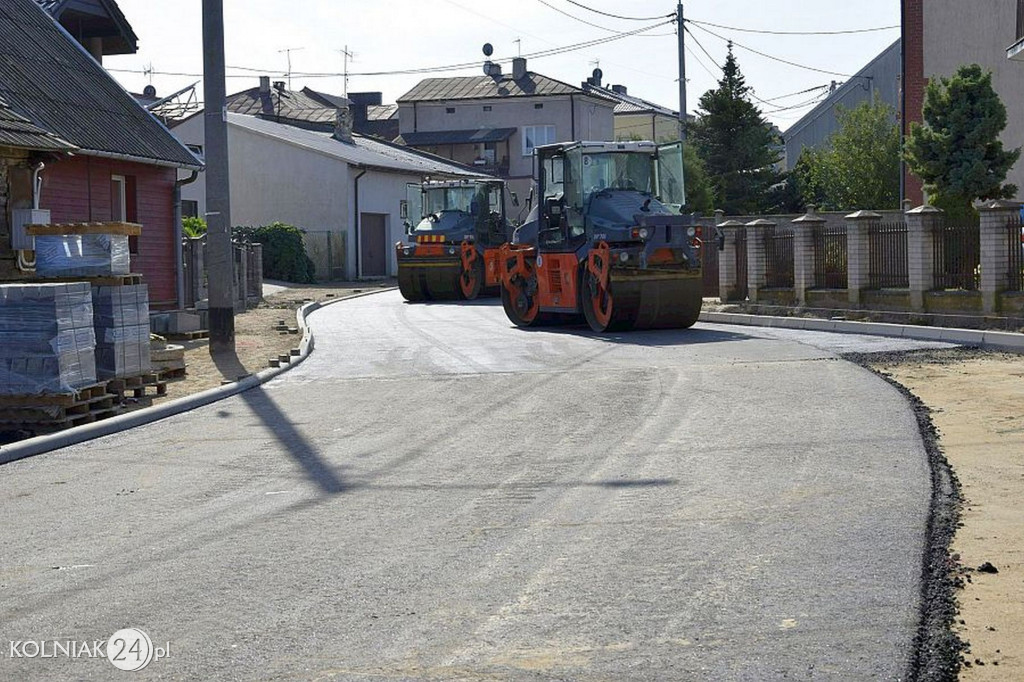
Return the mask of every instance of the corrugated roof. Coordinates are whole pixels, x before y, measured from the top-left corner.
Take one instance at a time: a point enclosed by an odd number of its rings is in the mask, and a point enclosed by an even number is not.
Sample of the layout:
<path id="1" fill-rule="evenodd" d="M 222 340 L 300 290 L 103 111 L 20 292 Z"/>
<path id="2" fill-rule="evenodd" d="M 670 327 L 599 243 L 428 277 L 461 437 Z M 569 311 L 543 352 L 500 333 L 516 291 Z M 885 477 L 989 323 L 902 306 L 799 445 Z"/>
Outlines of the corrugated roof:
<path id="1" fill-rule="evenodd" d="M 395 141 L 401 144 L 417 146 L 452 144 L 478 143 L 497 142 L 507 140 L 516 132 L 516 128 L 486 128 L 480 129 L 445 131 L 419 132 L 410 132 L 404 133 Z"/>
<path id="2" fill-rule="evenodd" d="M 4 146 L 41 151 L 74 151 L 76 147 L 32 123 L 8 108 L 6 103 L 0 98 L 0 146 Z"/>
<path id="3" fill-rule="evenodd" d="M 351 105 L 351 102 L 347 97 L 319 92 L 307 86 L 302 89 L 301 94 L 309 97 L 323 105 L 335 108 L 342 108 Z"/>
<path id="4" fill-rule="evenodd" d="M 34 0 L 3 0 L 0 4 L 0 97 L 6 101 L 10 110 L 42 129 L 78 147 L 82 154 L 111 154 L 157 164 L 200 169 L 202 164 L 127 92 L 72 38 Z"/>
<path id="5" fill-rule="evenodd" d="M 590 85 L 585 85 L 584 90 L 591 94 L 599 94 L 614 99 L 617 103 L 614 113 L 619 114 L 652 113 L 674 118 L 678 118 L 678 112 L 671 109 L 625 93 L 616 92 L 612 89 Z"/>
<path id="6" fill-rule="evenodd" d="M 373 121 L 378 120 L 389 120 L 397 117 L 398 113 L 398 108 L 397 104 L 389 104 L 387 105 L 369 105 L 367 108 L 367 120 Z"/>
<path id="7" fill-rule="evenodd" d="M 316 124 L 324 129 L 333 128 L 336 117 L 337 107 L 324 104 L 301 91 L 279 90 L 271 85 L 268 92 L 261 92 L 259 86 L 226 97 L 228 110 L 235 113 L 259 116 L 278 121 L 291 121 L 309 124 Z"/>
<path id="8" fill-rule="evenodd" d="M 586 94 L 581 89 L 563 82 L 532 72 L 527 71 L 523 78 L 516 80 L 508 73 L 496 79 L 486 75 L 448 78 L 432 78 L 424 79 L 411 90 L 397 100 L 398 103 L 428 101 L 448 101 L 464 99 L 489 99 L 515 97 L 528 97 L 579 94 Z M 594 96 L 608 100 L 595 92 Z"/>
<path id="9" fill-rule="evenodd" d="M 278 123 L 253 116 L 228 113 L 229 124 L 333 157 L 353 165 L 397 172 L 422 175 L 432 175 L 448 177 L 480 177 L 482 173 L 447 160 L 366 136 L 354 135 L 354 143 L 348 144 L 333 138 L 330 133 L 300 128 L 286 124 Z"/>

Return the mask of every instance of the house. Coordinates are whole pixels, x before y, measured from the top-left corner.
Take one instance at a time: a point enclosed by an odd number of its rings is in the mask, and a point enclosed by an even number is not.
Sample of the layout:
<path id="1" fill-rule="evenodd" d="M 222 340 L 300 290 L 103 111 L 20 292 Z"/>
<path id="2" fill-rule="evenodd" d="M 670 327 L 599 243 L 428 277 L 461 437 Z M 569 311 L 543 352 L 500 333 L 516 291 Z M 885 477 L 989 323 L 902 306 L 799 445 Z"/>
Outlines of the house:
<path id="1" fill-rule="evenodd" d="M 129 23 L 114 0 L 34 0 L 48 13 L 101 64 L 104 57 L 110 55 L 136 54 L 138 39 Z"/>
<path id="2" fill-rule="evenodd" d="M 511 73 L 503 74 L 500 65 L 490 62 L 485 63 L 485 75 L 426 79 L 397 99 L 401 143 L 478 168 L 482 171 L 508 179 L 510 188 L 525 197 L 532 183 L 534 146 L 561 141 L 614 139 L 614 110 L 619 101 L 602 92 L 588 91 L 528 70 L 526 58 L 515 58 Z"/>
<path id="3" fill-rule="evenodd" d="M 333 130 L 338 109 L 349 107 L 348 99 L 338 97 L 333 103 L 328 103 L 319 98 L 312 97 L 305 91 L 292 91 L 287 89 L 283 81 L 271 82 L 269 76 L 260 76 L 259 86 L 226 96 L 227 111 L 231 112 L 255 116 L 268 120 L 314 130 L 318 130 L 327 132 Z"/>
<path id="4" fill-rule="evenodd" d="M 83 47 L 34 0 L 4 0 L 0 5 L 0 205 L 0 278 L 9 280 L 30 276 L 25 270 L 33 254 L 23 243 L 11 243 L 22 239 L 14 223 L 15 212 L 34 206 L 49 211 L 52 223 L 125 220 L 143 224 L 142 236 L 131 239 L 133 271 L 142 273 L 149 285 L 151 304 L 156 309 L 176 307 L 180 299 L 180 246 L 176 231 L 175 204 L 178 170 L 199 171 L 201 162 L 128 94 Z M 83 2 L 50 4 L 65 6 L 68 13 L 99 5 L 111 12 L 117 7 L 112 1 Z M 96 37 L 83 21 L 80 35 Z M 35 178 L 42 180 L 36 192 Z"/>
<path id="5" fill-rule="evenodd" d="M 781 134 L 785 144 L 785 157 L 787 161 L 787 170 L 794 167 L 804 149 L 819 147 L 827 144 L 830 137 L 840 129 L 837 113 L 839 107 L 850 109 L 875 98 L 892 108 L 895 119 L 900 109 L 901 41 L 897 40 L 842 84 L 834 84 L 828 96 Z"/>
<path id="6" fill-rule="evenodd" d="M 614 140 L 649 140 L 661 143 L 679 139 L 679 112 L 629 94 L 626 85 L 614 84 L 609 87 L 602 84 L 603 72 L 599 69 L 595 69 L 591 77 L 581 84 L 582 90 L 617 100 L 614 110 Z"/>
<path id="7" fill-rule="evenodd" d="M 382 105 L 382 92 L 349 93 L 347 98 L 320 92 L 304 87 L 302 93 L 328 106 L 338 108 L 347 103 L 351 111 L 353 122 L 353 132 L 361 134 L 376 137 L 392 142 L 399 134 L 398 108 L 396 104 Z"/>
<path id="8" fill-rule="evenodd" d="M 264 116 L 227 113 L 230 178 L 231 220 L 234 225 L 264 225 L 278 220 L 305 229 L 307 251 L 317 267 L 318 279 L 341 279 L 390 276 L 398 271 L 392 244 L 403 239 L 407 186 L 427 179 L 460 179 L 480 176 L 478 171 L 401 146 L 351 132 L 351 117 L 342 108 L 334 131 L 328 132 L 271 120 Z M 179 122 L 172 131 L 185 144 L 198 147 L 204 144 L 204 117 L 199 113 Z M 205 215 L 205 186 L 201 175 L 199 181 L 183 188 L 183 200 L 194 202 L 198 215 Z"/>
<path id="9" fill-rule="evenodd" d="M 921 121 L 925 89 L 928 79 L 940 76 L 951 76 L 960 65 L 977 63 L 985 70 L 992 72 L 992 84 L 1007 109 L 1007 124 L 1001 136 L 1004 148 L 1011 149 L 1024 146 L 1024 112 L 1019 105 L 1024 99 L 1024 76 L 1019 65 L 1007 59 L 1007 47 L 1016 45 L 1024 35 L 1021 3 L 1010 0 L 980 0 L 970 3 L 954 0 L 902 0 L 902 36 L 904 48 L 903 89 L 904 134 L 909 133 L 909 124 Z M 923 201 L 920 180 L 907 172 L 905 176 L 906 196 L 916 205 Z M 1024 189 L 1024 165 L 1019 160 L 1008 174 L 1007 181 Z"/>

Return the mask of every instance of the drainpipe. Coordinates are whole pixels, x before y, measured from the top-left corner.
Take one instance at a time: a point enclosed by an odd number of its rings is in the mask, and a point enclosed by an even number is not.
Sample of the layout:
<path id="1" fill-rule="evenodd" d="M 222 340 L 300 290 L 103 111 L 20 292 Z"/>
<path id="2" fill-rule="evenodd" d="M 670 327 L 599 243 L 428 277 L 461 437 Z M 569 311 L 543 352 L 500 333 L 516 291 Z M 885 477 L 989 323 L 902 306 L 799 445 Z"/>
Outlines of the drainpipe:
<path id="1" fill-rule="evenodd" d="M 360 249 L 360 231 L 361 225 L 359 209 L 359 180 L 368 172 L 363 168 L 354 179 L 354 207 L 355 215 L 354 228 L 355 270 L 355 279 L 359 280 L 361 276 Z"/>
<path id="2" fill-rule="evenodd" d="M 576 127 L 575 106 L 574 96 L 570 94 L 570 108 L 571 130 L 571 139 L 576 140 Z"/>
<path id="3" fill-rule="evenodd" d="M 183 222 L 181 198 L 181 187 L 194 182 L 198 176 L 198 170 L 192 170 L 189 177 L 175 181 L 173 195 L 173 214 L 176 260 L 176 286 L 177 310 L 184 310 L 185 289 L 184 280 L 183 253 L 182 245 L 183 239 Z"/>

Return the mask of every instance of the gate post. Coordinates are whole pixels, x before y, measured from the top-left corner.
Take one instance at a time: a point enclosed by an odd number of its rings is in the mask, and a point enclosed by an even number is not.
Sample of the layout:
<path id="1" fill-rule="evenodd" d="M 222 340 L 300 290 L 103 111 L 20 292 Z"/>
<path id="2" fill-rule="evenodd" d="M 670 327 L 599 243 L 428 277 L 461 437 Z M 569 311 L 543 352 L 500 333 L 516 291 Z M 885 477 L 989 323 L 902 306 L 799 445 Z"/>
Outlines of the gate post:
<path id="1" fill-rule="evenodd" d="M 847 253 L 848 301 L 854 305 L 859 305 L 862 291 L 870 287 L 870 262 L 869 233 L 871 228 L 880 224 L 882 216 L 875 212 L 861 210 L 845 216 L 847 244 Z"/>
<path id="2" fill-rule="evenodd" d="M 816 207 L 812 204 L 808 204 L 806 214 L 793 220 L 794 295 L 799 306 L 806 306 L 806 293 L 808 289 L 813 288 L 815 277 L 815 254 L 814 233 L 822 227 L 827 221 L 816 213 Z"/>
<path id="3" fill-rule="evenodd" d="M 998 295 L 1008 287 L 1009 258 L 1007 237 L 1008 233 L 1007 227 L 1011 220 L 1019 223 L 1020 203 L 998 200 L 989 202 L 978 208 L 980 216 L 980 287 L 982 295 L 984 313 L 989 314 L 997 311 Z"/>
<path id="4" fill-rule="evenodd" d="M 720 301 L 724 303 L 730 301 L 743 300 L 744 296 L 740 296 L 739 277 L 737 258 L 737 242 L 739 229 L 744 227 L 743 223 L 734 220 L 730 220 L 716 225 L 723 232 L 724 248 L 720 255 L 719 264 L 719 291 Z"/>
<path id="5" fill-rule="evenodd" d="M 909 291 L 912 309 L 916 311 L 925 311 L 925 292 L 934 289 L 934 230 L 941 224 L 943 211 L 930 205 L 923 205 L 906 212 Z"/>

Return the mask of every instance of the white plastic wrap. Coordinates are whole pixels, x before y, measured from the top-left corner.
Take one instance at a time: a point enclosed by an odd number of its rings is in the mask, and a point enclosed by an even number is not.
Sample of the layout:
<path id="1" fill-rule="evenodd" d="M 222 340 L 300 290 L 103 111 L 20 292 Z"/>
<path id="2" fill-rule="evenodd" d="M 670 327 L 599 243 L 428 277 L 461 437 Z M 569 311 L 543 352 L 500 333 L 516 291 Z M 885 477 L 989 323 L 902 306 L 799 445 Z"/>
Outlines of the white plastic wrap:
<path id="1" fill-rule="evenodd" d="M 35 237 L 36 257 L 36 273 L 42 277 L 85 277 L 130 274 L 130 259 L 128 235 L 86 234 L 84 235 L 39 235 Z"/>
<path id="2" fill-rule="evenodd" d="M 88 283 L 63 284 L 18 284 L 0 285 L 0 395 L 35 395 L 51 393 L 73 393 L 76 389 L 96 383 L 95 348 L 96 341 L 93 321 L 91 292 Z"/>
<path id="3" fill-rule="evenodd" d="M 92 294 L 96 340 L 96 357 L 97 373 L 100 379 L 124 378 L 150 372 L 148 285 L 98 286 L 92 288 Z"/>

